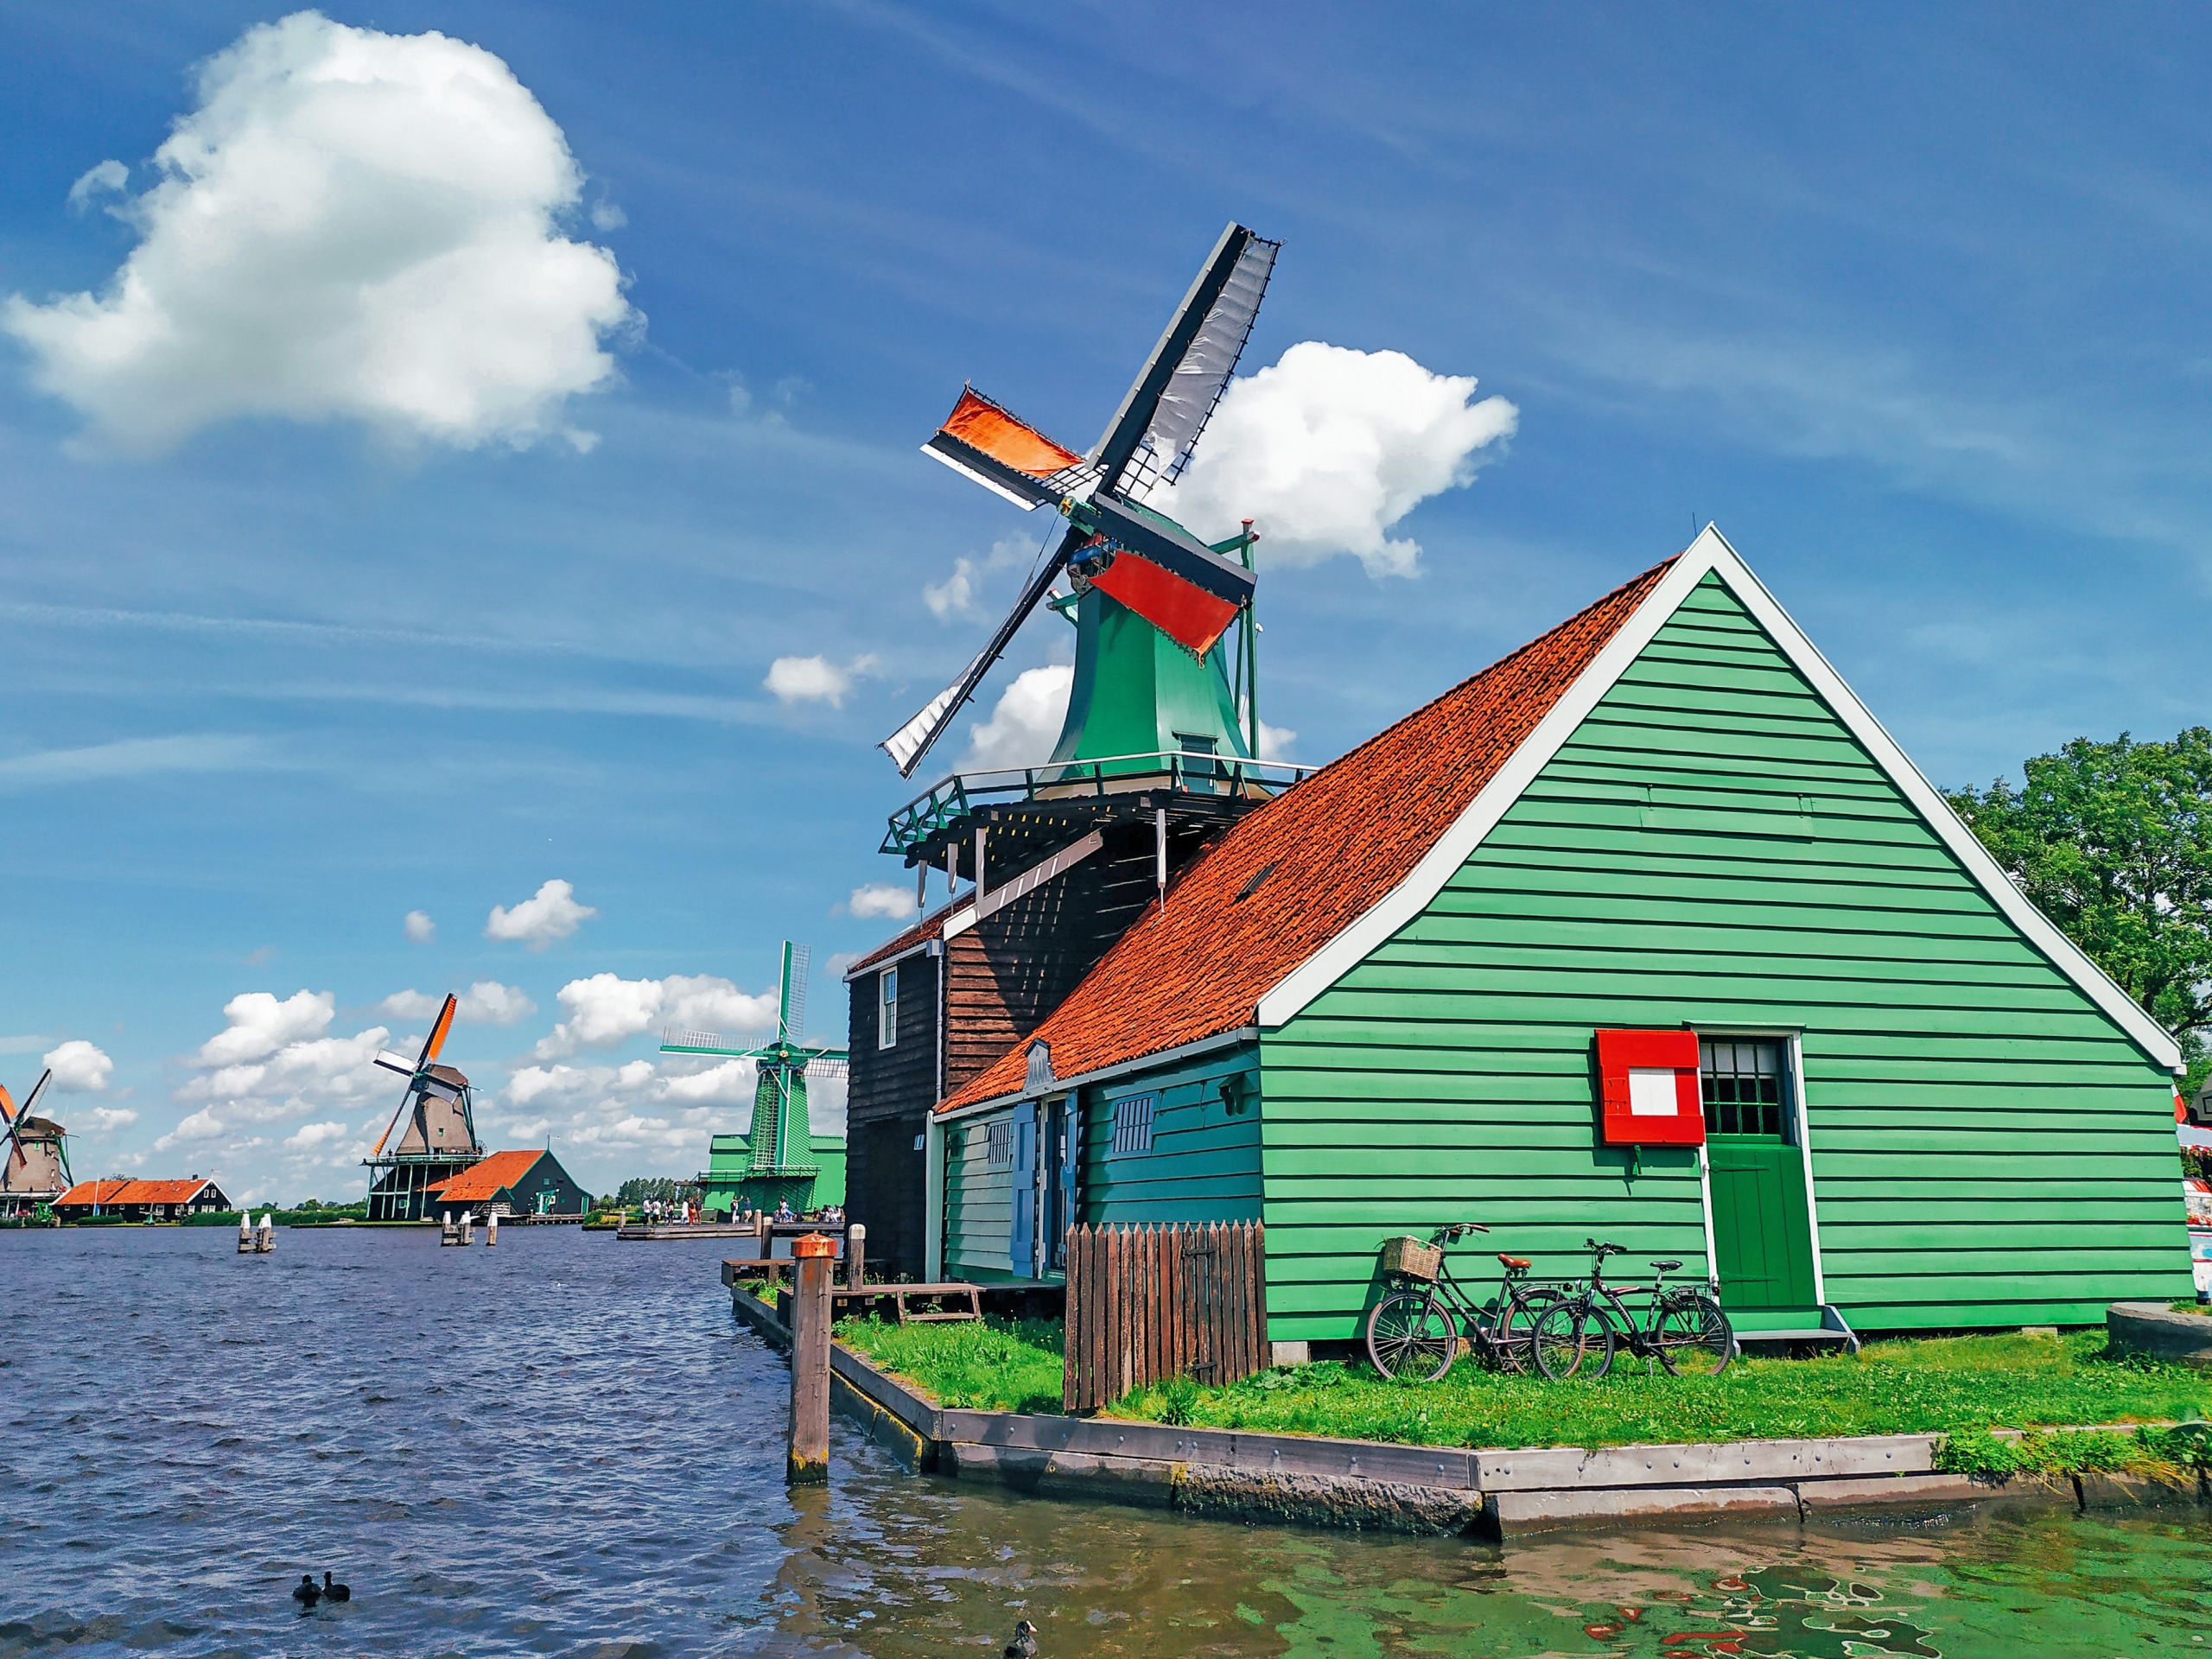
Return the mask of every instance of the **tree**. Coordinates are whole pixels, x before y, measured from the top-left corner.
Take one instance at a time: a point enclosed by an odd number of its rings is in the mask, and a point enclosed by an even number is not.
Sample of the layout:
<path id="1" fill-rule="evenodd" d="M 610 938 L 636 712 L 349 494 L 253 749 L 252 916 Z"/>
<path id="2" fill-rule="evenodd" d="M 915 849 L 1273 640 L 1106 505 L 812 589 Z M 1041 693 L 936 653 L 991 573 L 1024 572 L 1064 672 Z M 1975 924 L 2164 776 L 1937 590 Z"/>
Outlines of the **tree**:
<path id="1" fill-rule="evenodd" d="M 2021 890 L 2145 1010 L 2179 1036 L 2190 1063 L 2189 1086 L 2194 1088 L 2209 1068 L 2204 1039 L 2212 1022 L 2212 728 L 2196 726 L 2167 742 L 2136 742 L 2126 733 L 2109 743 L 2076 738 L 2057 753 L 2028 760 L 2018 791 L 2000 778 L 1986 791 L 1951 791 L 1948 799 Z"/>

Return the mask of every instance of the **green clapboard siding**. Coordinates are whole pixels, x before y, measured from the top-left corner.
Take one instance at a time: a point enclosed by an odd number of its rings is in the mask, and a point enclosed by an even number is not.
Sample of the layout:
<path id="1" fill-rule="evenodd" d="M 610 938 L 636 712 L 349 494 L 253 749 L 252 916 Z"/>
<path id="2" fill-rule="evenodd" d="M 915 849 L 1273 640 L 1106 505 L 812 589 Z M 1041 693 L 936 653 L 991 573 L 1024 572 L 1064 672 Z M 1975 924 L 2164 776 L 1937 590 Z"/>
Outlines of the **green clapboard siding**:
<path id="1" fill-rule="evenodd" d="M 1255 1050 L 1247 1046 L 1205 1056 L 1158 1072 L 1123 1078 L 1085 1091 L 1079 1199 L 1083 1220 L 1096 1224 L 1251 1220 L 1260 1218 L 1262 1199 Z M 1153 1147 L 1149 1152 L 1114 1153 L 1116 1103 L 1134 1095 L 1154 1099 Z M 1221 1091 L 1227 1082 L 1239 1102 L 1233 1111 Z"/>
<path id="2" fill-rule="evenodd" d="M 1010 1249 L 1012 1172 L 1010 1165 L 992 1166 L 988 1157 L 988 1123 L 1011 1118 L 1011 1108 L 962 1120 L 947 1127 L 944 1190 L 944 1268 L 948 1279 L 979 1281 L 1005 1280 L 1014 1276 Z"/>
<path id="3" fill-rule="evenodd" d="M 1644 1255 L 1677 1255 L 1705 1272 L 1704 1211 L 1694 1154 L 1647 1151 L 1636 1174 L 1623 1153 L 1596 1145 L 1590 1039 L 1600 1025 L 1802 1029 L 1817 1228 L 1827 1299 L 1869 1329 L 2097 1321 L 2112 1299 L 2189 1294 L 2167 1076 L 2005 919 L 1716 575 L 1702 583 L 1422 914 L 1262 1043 L 1262 1140 L 1272 1334 L 1279 1339 L 1354 1337 L 1383 1236 L 1465 1217 L 1495 1228 L 1483 1246 L 1536 1255 L 1539 1272 L 1580 1270 L 1582 1239 L 1594 1231 Z M 1783 1260 L 1777 1283 L 1802 1286 L 1807 1264 Z"/>

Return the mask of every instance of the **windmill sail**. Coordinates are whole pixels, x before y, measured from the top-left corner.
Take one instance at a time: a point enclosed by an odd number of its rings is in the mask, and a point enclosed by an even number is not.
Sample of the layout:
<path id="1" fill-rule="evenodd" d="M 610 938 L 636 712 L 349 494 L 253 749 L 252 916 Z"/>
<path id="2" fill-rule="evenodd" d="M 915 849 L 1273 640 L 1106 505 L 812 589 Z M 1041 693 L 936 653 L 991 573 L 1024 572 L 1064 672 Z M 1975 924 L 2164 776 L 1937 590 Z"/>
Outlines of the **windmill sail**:
<path id="1" fill-rule="evenodd" d="M 1103 489 L 1141 496 L 1155 484 L 1179 475 L 1236 367 L 1260 307 L 1280 245 L 1233 223 L 1227 227 L 1090 455 Z"/>
<path id="2" fill-rule="evenodd" d="M 1060 499 L 1095 481 L 1081 455 L 1046 436 L 970 386 L 964 389 L 954 409 L 931 439 L 922 446 L 924 452 L 1027 510 Z"/>
<path id="3" fill-rule="evenodd" d="M 878 746 L 889 753 L 903 776 L 911 776 L 920 760 L 1004 651 L 1084 539 L 1083 532 L 1071 527 L 1025 587 L 1015 605 L 962 676 Z"/>
<path id="4" fill-rule="evenodd" d="M 1175 523 L 1142 507 L 1102 495 L 1090 501 L 1085 513 L 1099 525 L 1098 537 L 1073 561 L 1077 571 L 1196 655 L 1202 655 L 1217 641 L 1253 594 L 1255 576 L 1241 564 L 1213 552 Z M 1099 560 L 1093 549 L 1111 553 Z"/>

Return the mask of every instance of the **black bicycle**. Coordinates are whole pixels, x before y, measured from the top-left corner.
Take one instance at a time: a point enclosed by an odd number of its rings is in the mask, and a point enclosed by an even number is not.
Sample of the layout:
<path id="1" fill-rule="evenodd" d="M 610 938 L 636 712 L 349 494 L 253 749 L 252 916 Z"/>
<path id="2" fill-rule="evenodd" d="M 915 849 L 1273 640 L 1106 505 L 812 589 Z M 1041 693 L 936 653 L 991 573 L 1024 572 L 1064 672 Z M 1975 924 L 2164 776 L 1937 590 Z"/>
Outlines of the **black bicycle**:
<path id="1" fill-rule="evenodd" d="M 1482 1362 L 1514 1373 L 1528 1368 L 1535 1316 L 1561 1294 L 1552 1287 L 1529 1285 L 1529 1260 L 1499 1252 L 1505 1279 L 1486 1306 L 1478 1304 L 1469 1288 L 1452 1274 L 1446 1253 L 1464 1235 L 1490 1230 L 1480 1224 L 1460 1223 L 1438 1229 L 1424 1247 L 1409 1239 L 1389 1270 L 1408 1283 L 1379 1300 L 1368 1316 L 1364 1335 L 1370 1360 L 1384 1377 L 1436 1381 L 1447 1373 L 1464 1341 Z"/>
<path id="2" fill-rule="evenodd" d="M 1560 1381 L 1584 1371 L 1599 1378 L 1609 1373 L 1618 1348 L 1656 1361 L 1672 1375 L 1715 1376 L 1726 1369 L 1737 1350 L 1732 1326 L 1717 1301 L 1702 1288 L 1666 1287 L 1666 1274 L 1683 1266 L 1680 1260 L 1654 1260 L 1655 1281 L 1649 1286 L 1613 1286 L 1604 1281 L 1605 1258 L 1626 1252 L 1622 1245 L 1587 1239 L 1593 1260 L 1588 1282 L 1578 1290 L 1563 1294 L 1539 1313 L 1529 1336 L 1535 1366 L 1547 1377 Z M 1649 1295 L 1641 1321 L 1624 1299 L 1639 1294 Z"/>

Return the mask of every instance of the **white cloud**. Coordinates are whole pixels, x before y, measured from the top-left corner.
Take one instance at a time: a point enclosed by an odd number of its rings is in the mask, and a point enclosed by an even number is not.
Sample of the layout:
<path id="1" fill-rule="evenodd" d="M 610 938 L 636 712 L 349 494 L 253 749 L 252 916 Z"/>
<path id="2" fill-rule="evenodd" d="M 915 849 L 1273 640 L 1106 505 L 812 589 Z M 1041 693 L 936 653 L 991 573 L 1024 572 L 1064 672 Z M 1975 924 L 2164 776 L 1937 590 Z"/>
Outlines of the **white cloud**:
<path id="1" fill-rule="evenodd" d="M 532 897 L 509 908 L 495 906 L 490 912 L 484 932 L 485 938 L 499 942 L 520 942 L 539 950 L 575 935 L 581 922 L 598 915 L 596 909 L 576 902 L 571 883 L 556 878 L 544 882 Z"/>
<path id="2" fill-rule="evenodd" d="M 1285 761 L 1288 760 L 1290 748 L 1296 740 L 1297 733 L 1294 729 L 1273 726 L 1262 719 L 1260 722 L 1260 738 L 1258 759 L 1264 761 Z"/>
<path id="3" fill-rule="evenodd" d="M 70 1039 L 45 1053 L 41 1064 L 53 1071 L 52 1088 L 60 1092 L 94 1093 L 105 1091 L 113 1069 L 113 1060 L 98 1046 L 85 1039 Z"/>
<path id="4" fill-rule="evenodd" d="M 751 1104 L 757 1088 L 760 1073 L 754 1061 L 730 1058 L 704 1071 L 681 1076 L 661 1077 L 658 1091 L 660 1098 L 690 1103 Z"/>
<path id="5" fill-rule="evenodd" d="M 536 1014 L 538 1006 L 519 989 L 495 981 L 479 981 L 457 996 L 455 1021 L 509 1027 Z M 388 1019 L 422 1020 L 434 1020 L 443 1006 L 443 996 L 410 989 L 386 997 L 377 1006 L 377 1012 Z"/>
<path id="6" fill-rule="evenodd" d="M 1418 569 L 1419 543 L 1388 534 L 1421 500 L 1471 481 L 1484 449 L 1516 430 L 1518 410 L 1502 397 L 1474 399 L 1475 378 L 1434 373 L 1401 352 L 1364 352 L 1306 340 L 1290 347 L 1274 365 L 1231 383 L 1183 480 L 1154 498 L 1155 504 L 1206 537 L 1225 537 L 1245 516 L 1256 519 L 1262 559 L 1271 565 L 1304 565 L 1347 552 L 1359 558 L 1370 575 L 1411 575 Z"/>
<path id="7" fill-rule="evenodd" d="M 343 1138 L 350 1132 L 345 1122 L 333 1120 L 304 1123 L 283 1140 L 283 1145 L 296 1151 L 307 1152 Z"/>
<path id="8" fill-rule="evenodd" d="M 118 160 L 106 159 L 93 165 L 73 181 L 67 194 L 67 203 L 72 210 L 80 212 L 87 210 L 99 197 L 124 192 L 127 186 L 130 170 Z"/>
<path id="9" fill-rule="evenodd" d="M 227 1128 L 212 1109 L 204 1109 L 190 1114 L 180 1120 L 174 1128 L 152 1142 L 149 1150 L 156 1154 L 165 1152 L 181 1144 L 213 1140 L 225 1134 Z"/>
<path id="10" fill-rule="evenodd" d="M 876 660 L 872 655 L 862 655 L 841 666 L 824 657 L 819 655 L 804 657 L 792 656 L 775 658 L 762 684 L 785 704 L 822 701 L 839 707 L 857 680 L 873 671 Z"/>
<path id="11" fill-rule="evenodd" d="M 976 562 L 963 556 L 957 560 L 954 572 L 941 583 L 925 584 L 923 590 L 924 601 L 932 614 L 942 620 L 980 613 L 976 601 Z"/>
<path id="12" fill-rule="evenodd" d="M 289 1043 L 264 1058 L 220 1065 L 180 1086 L 175 1097 L 185 1102 L 206 1101 L 219 1105 L 229 1118 L 243 1122 L 270 1122 L 341 1105 L 352 1106 L 371 1098 L 380 1101 L 397 1092 L 402 1081 L 372 1065 L 392 1035 L 387 1027 L 375 1026 L 348 1037 L 325 1036 Z"/>
<path id="13" fill-rule="evenodd" d="M 565 1016 L 534 1051 L 538 1058 L 557 1058 L 583 1048 L 607 1048 L 664 1025 L 723 1032 L 764 1032 L 773 1028 L 777 1016 L 777 995 L 772 992 L 757 995 L 743 992 L 728 980 L 711 976 L 671 976 L 663 979 L 626 980 L 608 971 L 565 984 L 556 995 Z"/>
<path id="14" fill-rule="evenodd" d="M 1027 669 L 1017 676 L 1000 696 L 988 718 L 970 729 L 964 768 L 979 769 L 1033 766 L 1049 759 L 1064 722 L 1074 671 L 1071 665 L 1058 664 Z"/>
<path id="15" fill-rule="evenodd" d="M 588 216 L 594 228 L 603 232 L 612 232 L 625 227 L 628 223 L 626 213 L 619 205 L 610 200 L 601 200 L 591 205 Z"/>
<path id="16" fill-rule="evenodd" d="M 405 936 L 412 942 L 421 944 L 431 943 L 435 938 L 436 924 L 426 912 L 418 909 L 407 912 L 404 923 Z"/>
<path id="17" fill-rule="evenodd" d="M 917 906 L 912 889 L 894 884 L 870 883 L 854 888 L 849 901 L 849 912 L 856 918 L 903 918 L 915 914 Z"/>
<path id="18" fill-rule="evenodd" d="M 159 450 L 207 425 L 243 416 L 359 420 L 384 431 L 467 447 L 497 442 L 521 445 L 561 431 L 564 400 L 604 385 L 615 372 L 604 338 L 636 321 L 612 254 L 561 232 L 582 198 L 582 175 L 560 129 L 497 55 L 439 33 L 396 36 L 301 12 L 251 29 L 199 67 L 196 106 L 179 119 L 153 159 L 158 181 L 117 207 L 140 238 L 106 289 L 36 303 L 11 296 L 0 321 L 32 353 L 35 379 L 122 447 Z M 71 192 L 79 201 L 116 179 L 102 164 Z"/>
<path id="19" fill-rule="evenodd" d="M 75 1134 L 102 1134 L 129 1127 L 137 1122 L 139 1115 L 136 1109 L 102 1106 L 72 1114 L 69 1126 Z"/>
<path id="20" fill-rule="evenodd" d="M 241 993 L 225 1005 L 226 1027 L 202 1045 L 195 1058 L 198 1065 L 217 1066 L 259 1060 L 300 1039 L 320 1035 L 329 1025 L 334 1014 L 334 997 L 329 993 L 315 993 L 303 989 L 280 1001 L 271 992 Z"/>

